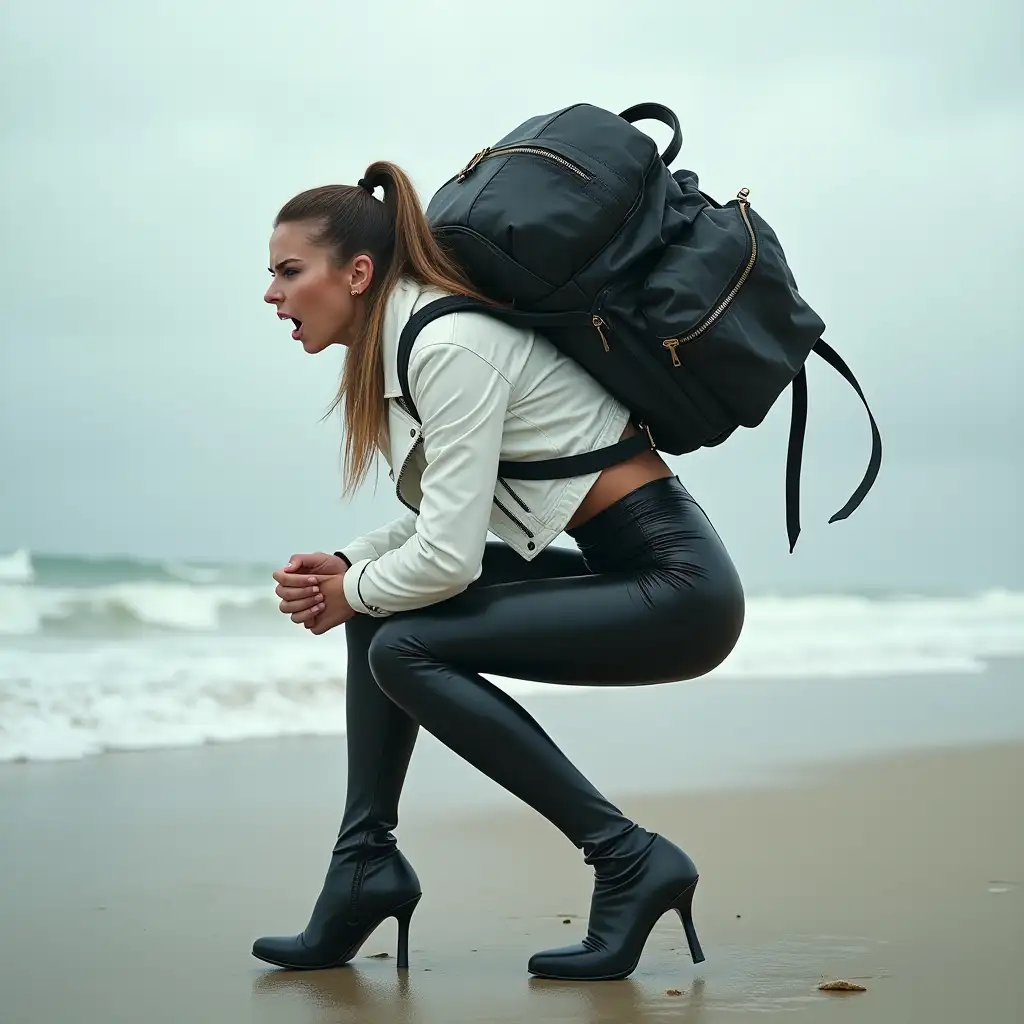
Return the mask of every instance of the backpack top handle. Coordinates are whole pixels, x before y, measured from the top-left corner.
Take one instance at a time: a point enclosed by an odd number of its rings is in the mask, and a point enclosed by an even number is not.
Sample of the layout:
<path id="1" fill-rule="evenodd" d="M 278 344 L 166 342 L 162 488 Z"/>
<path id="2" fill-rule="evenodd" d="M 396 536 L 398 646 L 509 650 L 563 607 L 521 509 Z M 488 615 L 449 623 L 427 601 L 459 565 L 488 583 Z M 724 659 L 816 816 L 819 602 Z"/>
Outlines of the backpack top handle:
<path id="1" fill-rule="evenodd" d="M 621 118 L 631 123 L 642 120 L 656 120 L 669 127 L 673 133 L 672 139 L 662 156 L 665 165 L 671 165 L 680 152 L 682 144 L 682 136 L 680 124 L 676 114 L 669 108 L 659 103 L 641 103 L 631 107 L 619 114 Z"/>

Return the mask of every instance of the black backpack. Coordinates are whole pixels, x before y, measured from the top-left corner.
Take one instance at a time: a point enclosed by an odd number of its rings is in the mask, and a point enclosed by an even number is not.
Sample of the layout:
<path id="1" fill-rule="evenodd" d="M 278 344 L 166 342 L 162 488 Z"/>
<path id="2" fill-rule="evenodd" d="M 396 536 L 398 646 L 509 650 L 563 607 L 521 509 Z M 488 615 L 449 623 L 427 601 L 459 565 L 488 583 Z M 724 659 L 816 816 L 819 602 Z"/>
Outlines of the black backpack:
<path id="1" fill-rule="evenodd" d="M 675 455 L 723 443 L 738 426 L 757 427 L 788 385 L 794 386 L 786 481 L 787 525 L 791 552 L 799 534 L 799 481 L 807 406 L 805 359 L 815 350 L 853 385 L 869 414 L 873 444 L 868 470 L 848 503 L 828 521 L 844 519 L 856 509 L 873 484 L 881 463 L 881 437 L 859 385 L 846 364 L 823 340 L 824 323 L 800 295 L 773 229 L 751 208 L 746 188 L 724 206 L 699 190 L 694 171 L 668 171 L 682 144 L 676 114 L 659 104 L 640 104 L 618 115 L 585 103 L 530 119 L 495 144 L 480 151 L 432 197 L 426 212 L 435 236 L 492 305 L 453 295 L 430 303 L 410 318 L 399 343 L 398 369 L 406 404 L 417 415 L 408 387 L 408 361 L 416 334 L 430 321 L 455 311 L 472 310 L 539 330 L 627 406 L 644 429 L 641 434 L 596 451 L 561 459 L 499 463 L 499 474 L 510 479 L 549 479 L 595 472 L 651 447 Z M 671 127 L 674 138 L 665 153 L 632 122 L 655 119 Z"/>

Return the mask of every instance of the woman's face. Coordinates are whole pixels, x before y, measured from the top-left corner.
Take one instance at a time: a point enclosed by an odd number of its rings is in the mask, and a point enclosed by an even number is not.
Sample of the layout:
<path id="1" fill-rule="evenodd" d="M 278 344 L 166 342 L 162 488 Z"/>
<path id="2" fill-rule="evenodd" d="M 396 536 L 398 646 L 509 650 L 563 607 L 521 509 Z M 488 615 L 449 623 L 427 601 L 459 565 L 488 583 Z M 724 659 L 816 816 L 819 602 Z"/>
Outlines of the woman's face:
<path id="1" fill-rule="evenodd" d="M 315 354 L 334 344 L 349 345 L 357 338 L 363 322 L 365 300 L 363 296 L 371 281 L 373 268 L 369 255 L 359 254 L 342 267 L 335 264 L 330 248 L 309 241 L 317 232 L 319 224 L 295 222 L 279 224 L 270 238 L 270 269 L 273 279 L 264 296 L 265 301 L 275 306 L 281 320 L 293 321 L 292 339 L 300 342 L 307 353 Z"/>

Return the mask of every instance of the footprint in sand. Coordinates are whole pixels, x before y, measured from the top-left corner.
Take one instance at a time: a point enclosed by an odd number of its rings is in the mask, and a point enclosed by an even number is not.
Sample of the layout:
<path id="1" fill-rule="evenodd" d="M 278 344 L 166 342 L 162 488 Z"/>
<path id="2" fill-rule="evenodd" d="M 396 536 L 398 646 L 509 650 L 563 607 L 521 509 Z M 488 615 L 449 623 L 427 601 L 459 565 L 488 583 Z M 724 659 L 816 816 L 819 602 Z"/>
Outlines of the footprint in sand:
<path id="1" fill-rule="evenodd" d="M 1009 892 L 1016 888 L 1018 883 L 1012 881 L 998 880 L 989 880 L 987 892 L 993 894 L 1001 894 Z"/>

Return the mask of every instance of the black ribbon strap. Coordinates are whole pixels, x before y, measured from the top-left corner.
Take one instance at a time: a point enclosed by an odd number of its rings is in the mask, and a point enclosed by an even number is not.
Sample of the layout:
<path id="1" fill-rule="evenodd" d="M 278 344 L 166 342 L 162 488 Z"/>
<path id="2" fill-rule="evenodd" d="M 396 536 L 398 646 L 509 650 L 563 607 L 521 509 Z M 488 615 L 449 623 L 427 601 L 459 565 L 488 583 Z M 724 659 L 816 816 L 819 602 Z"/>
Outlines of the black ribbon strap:
<path id="1" fill-rule="evenodd" d="M 808 408 L 806 370 L 802 366 L 792 383 L 792 409 L 786 473 L 786 518 L 790 552 L 794 549 L 800 530 L 799 495 L 803 448 Z M 863 391 L 855 376 L 843 359 L 823 339 L 819 339 L 812 348 L 855 389 L 868 415 L 872 438 L 872 447 L 868 466 L 860 483 L 845 505 L 828 520 L 829 524 L 848 518 L 859 506 L 875 482 L 881 465 L 882 445 L 880 433 Z"/>

